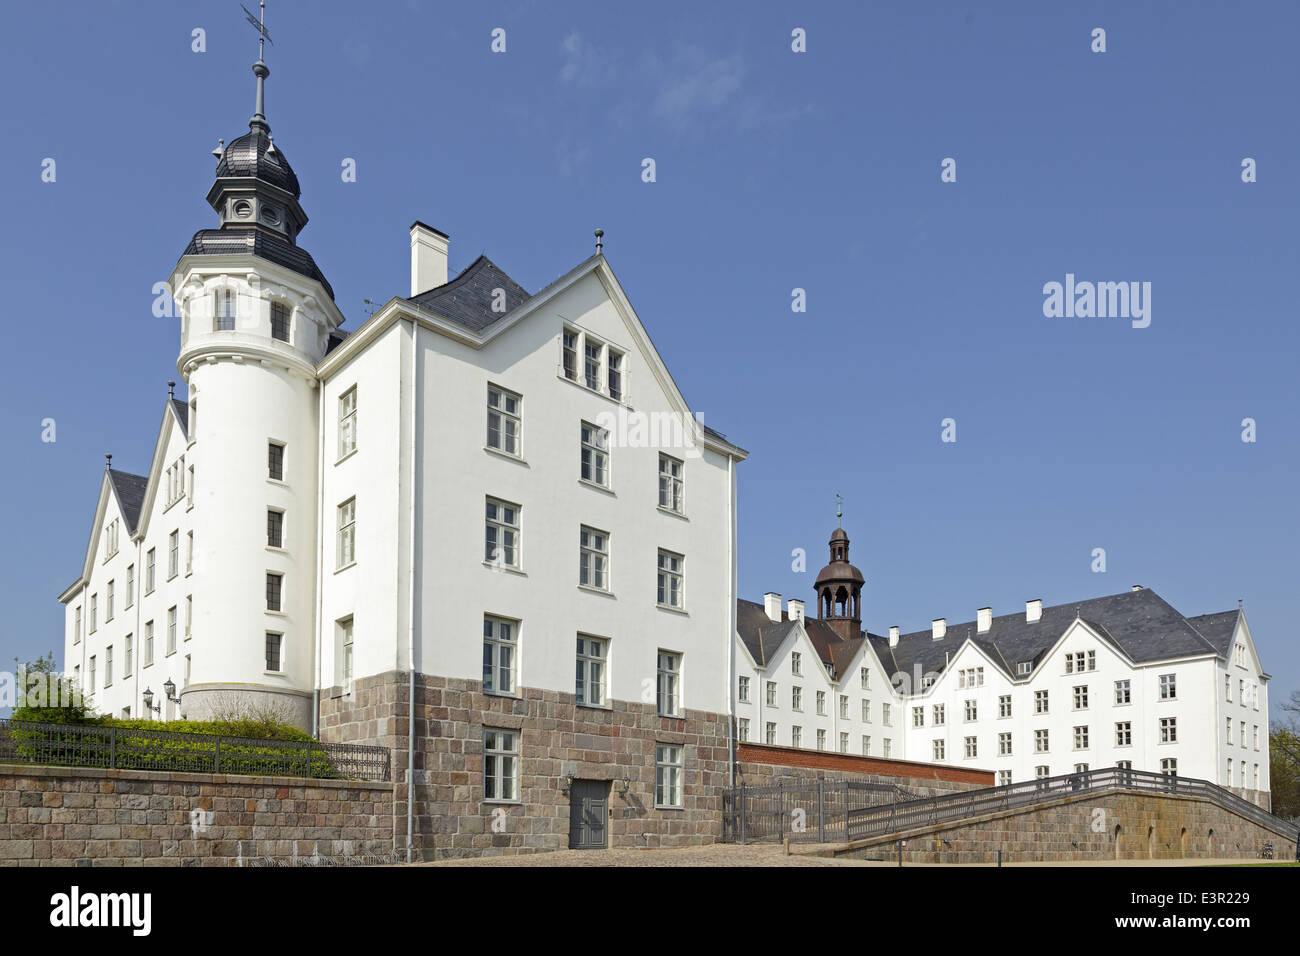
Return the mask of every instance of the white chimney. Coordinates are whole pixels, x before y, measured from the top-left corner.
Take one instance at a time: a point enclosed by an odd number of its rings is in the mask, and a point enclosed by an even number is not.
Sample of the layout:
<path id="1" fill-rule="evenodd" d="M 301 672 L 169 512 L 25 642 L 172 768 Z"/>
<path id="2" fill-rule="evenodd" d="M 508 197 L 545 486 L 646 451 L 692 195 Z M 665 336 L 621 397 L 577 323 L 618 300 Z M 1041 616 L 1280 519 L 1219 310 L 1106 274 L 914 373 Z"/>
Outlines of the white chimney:
<path id="1" fill-rule="evenodd" d="M 1143 590 L 1143 585 L 1132 585 L 1131 588 L 1132 591 L 1135 592 Z"/>
<path id="2" fill-rule="evenodd" d="M 991 628 L 992 616 L 991 607 L 985 607 L 977 610 L 977 633 L 987 633 Z"/>
<path id="3" fill-rule="evenodd" d="M 805 608 L 804 601 L 797 599 L 789 599 L 788 606 L 789 617 L 793 620 L 804 621 Z"/>
<path id="4" fill-rule="evenodd" d="M 899 641 L 899 634 L 900 628 L 896 625 L 890 627 L 889 634 L 889 647 L 896 647 Z"/>
<path id="5" fill-rule="evenodd" d="M 932 620 L 932 640 L 938 640 L 943 638 L 946 634 L 946 618 Z"/>
<path id="6" fill-rule="evenodd" d="M 1026 601 L 1026 621 L 1032 623 L 1040 621 L 1042 613 L 1042 603 L 1041 599 Z"/>
<path id="7" fill-rule="evenodd" d="M 410 226 L 411 248 L 411 297 L 445 284 L 448 280 L 448 250 L 449 236 L 417 220 Z"/>
<path id="8" fill-rule="evenodd" d="M 781 611 L 781 603 L 782 599 L 780 594 L 773 592 L 766 592 L 764 596 L 764 605 L 767 616 L 774 622 L 780 622 L 782 618 Z"/>

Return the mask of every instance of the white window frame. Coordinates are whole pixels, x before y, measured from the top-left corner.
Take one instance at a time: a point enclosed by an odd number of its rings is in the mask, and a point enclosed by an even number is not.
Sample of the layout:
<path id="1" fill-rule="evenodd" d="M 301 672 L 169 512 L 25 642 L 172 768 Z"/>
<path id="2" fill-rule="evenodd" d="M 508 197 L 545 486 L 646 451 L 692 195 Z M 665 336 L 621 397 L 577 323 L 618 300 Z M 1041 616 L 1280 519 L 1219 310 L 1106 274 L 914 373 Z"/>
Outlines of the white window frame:
<path id="1" fill-rule="evenodd" d="M 611 483 L 609 447 L 609 431 L 586 421 L 580 421 L 580 480 L 607 490 Z"/>
<path id="2" fill-rule="evenodd" d="M 522 398 L 520 394 L 496 385 L 489 383 L 487 400 L 486 447 L 494 451 L 516 458 L 522 458 Z M 514 410 L 509 407 L 513 402 Z"/>
<path id="3" fill-rule="evenodd" d="M 660 649 L 657 653 L 656 708 L 658 716 L 676 717 L 680 714 L 681 702 L 681 675 L 682 653 Z"/>
<path id="4" fill-rule="evenodd" d="M 520 781 L 520 731 L 485 727 L 483 731 L 483 801 L 489 803 L 519 803 Z"/>
<path id="5" fill-rule="evenodd" d="M 521 565 L 521 508 L 516 504 L 488 496 L 485 505 L 485 564 L 518 570 Z"/>
<path id="6" fill-rule="evenodd" d="M 580 543 L 579 586 L 606 592 L 610 591 L 609 564 L 609 536 L 608 532 L 585 525 L 580 525 Z"/>
<path id="7" fill-rule="evenodd" d="M 356 564 L 356 497 L 353 496 L 336 506 L 336 570 L 343 570 Z"/>
<path id="8" fill-rule="evenodd" d="M 338 404 L 338 453 L 337 460 L 341 460 L 357 450 L 357 428 L 356 417 L 358 401 L 358 387 L 354 385 L 339 395 Z"/>
<path id="9" fill-rule="evenodd" d="M 684 515 L 684 461 L 661 452 L 658 458 L 658 507 L 673 514 Z"/>
<path id="10" fill-rule="evenodd" d="M 656 597 L 658 606 L 678 610 L 684 609 L 684 556 L 660 547 L 657 551 L 657 590 Z"/>
<path id="11" fill-rule="evenodd" d="M 656 742 L 656 771 L 655 804 L 656 808 L 681 808 L 683 803 L 684 747 L 680 744 L 660 743 Z"/>
<path id="12" fill-rule="evenodd" d="M 483 615 L 483 662 L 482 685 L 484 694 L 503 696 L 517 696 L 518 636 L 518 622 L 511 619 L 489 615 Z"/>
<path id="13" fill-rule="evenodd" d="M 604 707 L 606 698 L 606 685 L 608 666 L 608 649 L 609 643 L 606 639 L 579 633 L 576 645 L 575 698 L 578 706 L 595 707 Z"/>

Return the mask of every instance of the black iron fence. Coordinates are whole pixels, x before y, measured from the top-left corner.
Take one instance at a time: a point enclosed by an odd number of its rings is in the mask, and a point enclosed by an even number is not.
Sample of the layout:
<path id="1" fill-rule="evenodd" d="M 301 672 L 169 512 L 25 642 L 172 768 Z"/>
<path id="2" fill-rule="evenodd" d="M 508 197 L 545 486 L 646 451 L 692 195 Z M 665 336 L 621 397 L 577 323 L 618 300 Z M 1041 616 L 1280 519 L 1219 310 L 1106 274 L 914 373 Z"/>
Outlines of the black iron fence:
<path id="1" fill-rule="evenodd" d="M 0 719 L 0 762 L 44 765 L 203 773 L 379 781 L 390 781 L 390 751 L 376 746 L 226 736 L 107 726 L 46 723 Z"/>
<path id="2" fill-rule="evenodd" d="M 743 786 L 724 794 L 724 839 L 731 842 L 789 839 L 793 842 L 844 842 L 900 833 L 916 828 L 965 820 L 993 813 L 1029 807 L 1047 800 L 1104 791 L 1125 790 L 1202 798 L 1294 840 L 1299 828 L 1211 781 L 1114 767 L 1101 770 L 1078 772 L 996 787 L 950 793 L 928 798 L 904 800 L 844 800 L 828 803 L 825 795 L 833 788 L 870 786 L 844 781 L 804 781 L 752 788 Z"/>

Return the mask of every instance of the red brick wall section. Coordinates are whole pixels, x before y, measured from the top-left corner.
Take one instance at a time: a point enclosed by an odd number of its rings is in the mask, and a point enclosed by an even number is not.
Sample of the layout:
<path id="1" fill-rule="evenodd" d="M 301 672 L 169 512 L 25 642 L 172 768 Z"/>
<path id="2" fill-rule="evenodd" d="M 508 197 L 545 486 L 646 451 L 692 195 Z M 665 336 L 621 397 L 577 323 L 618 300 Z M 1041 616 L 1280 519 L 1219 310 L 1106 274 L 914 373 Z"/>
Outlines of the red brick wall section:
<path id="1" fill-rule="evenodd" d="M 934 780 L 972 784 L 979 786 L 995 786 L 995 775 L 993 771 L 970 769 L 941 765 L 776 746 L 763 744 L 739 743 L 737 747 L 737 760 L 741 763 L 758 763 L 771 765 L 905 778 L 916 780 Z"/>

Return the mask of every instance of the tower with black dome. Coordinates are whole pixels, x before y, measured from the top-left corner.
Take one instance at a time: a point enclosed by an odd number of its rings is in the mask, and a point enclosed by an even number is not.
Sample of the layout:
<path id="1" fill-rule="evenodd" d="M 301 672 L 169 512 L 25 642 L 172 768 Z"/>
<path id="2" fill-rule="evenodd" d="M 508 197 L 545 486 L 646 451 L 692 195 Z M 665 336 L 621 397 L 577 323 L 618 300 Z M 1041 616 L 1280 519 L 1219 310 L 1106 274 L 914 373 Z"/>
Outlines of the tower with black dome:
<path id="1" fill-rule="evenodd" d="M 861 591 L 866 581 L 860 570 L 849 563 L 849 537 L 840 524 L 842 510 L 837 508 L 837 526 L 829 541 L 830 562 L 819 572 L 814 586 L 818 597 L 818 617 L 827 622 L 841 639 L 847 640 L 861 637 Z"/>
<path id="2" fill-rule="evenodd" d="M 172 273 L 170 284 L 181 322 L 181 347 L 176 368 L 189 389 L 187 468 L 191 469 L 194 582 L 194 671 L 204 679 L 183 689 L 181 711 L 192 718 L 269 703 L 290 710 L 290 720 L 308 727 L 314 683 L 315 600 L 317 585 L 318 459 L 321 453 L 318 366 L 343 320 L 327 280 L 298 239 L 307 222 L 298 179 L 272 134 L 265 112 L 265 86 L 269 71 L 260 54 L 255 64 L 256 104 L 247 132 L 216 150 L 215 179 L 206 197 L 218 218 L 217 226 L 195 232 Z"/>

